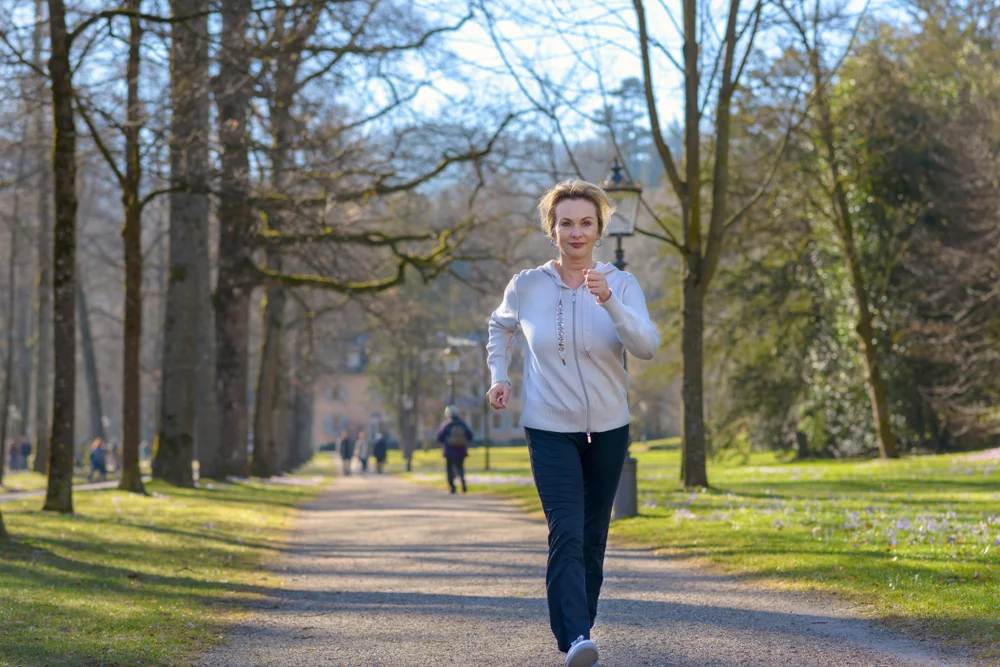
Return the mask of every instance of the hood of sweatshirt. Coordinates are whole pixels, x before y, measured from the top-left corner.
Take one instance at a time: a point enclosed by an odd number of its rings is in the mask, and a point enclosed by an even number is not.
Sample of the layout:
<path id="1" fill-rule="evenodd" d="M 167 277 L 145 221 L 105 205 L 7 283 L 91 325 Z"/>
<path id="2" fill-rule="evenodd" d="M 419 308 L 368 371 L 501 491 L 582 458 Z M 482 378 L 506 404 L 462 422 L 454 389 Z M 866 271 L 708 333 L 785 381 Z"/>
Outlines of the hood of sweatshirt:
<path id="1" fill-rule="evenodd" d="M 562 279 L 557 269 L 555 260 L 551 260 L 540 267 L 553 281 L 559 289 L 557 302 L 553 304 L 553 314 L 558 346 L 558 351 L 562 364 L 566 366 L 567 345 L 565 326 L 566 310 L 570 307 L 572 302 L 567 300 L 573 291 Z M 596 298 L 581 298 L 582 316 L 581 337 L 585 353 L 590 356 L 591 325 L 593 316 L 593 308 L 597 307 Z M 593 270 L 604 273 L 608 277 L 609 285 L 611 281 L 611 275 L 619 271 L 612 263 L 597 262 Z M 585 296 L 590 296 L 582 284 L 578 289 L 582 289 Z"/>

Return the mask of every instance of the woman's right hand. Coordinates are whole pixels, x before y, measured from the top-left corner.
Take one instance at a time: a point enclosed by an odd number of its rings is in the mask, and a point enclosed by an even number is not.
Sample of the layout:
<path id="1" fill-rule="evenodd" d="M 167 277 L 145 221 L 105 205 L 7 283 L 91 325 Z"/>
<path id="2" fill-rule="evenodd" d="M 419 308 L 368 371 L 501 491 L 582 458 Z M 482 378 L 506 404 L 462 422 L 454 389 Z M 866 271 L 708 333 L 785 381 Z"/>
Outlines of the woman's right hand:
<path id="1" fill-rule="evenodd" d="M 509 382 L 503 381 L 493 383 L 486 395 L 490 406 L 497 410 L 505 409 L 510 396 L 511 388 Z"/>

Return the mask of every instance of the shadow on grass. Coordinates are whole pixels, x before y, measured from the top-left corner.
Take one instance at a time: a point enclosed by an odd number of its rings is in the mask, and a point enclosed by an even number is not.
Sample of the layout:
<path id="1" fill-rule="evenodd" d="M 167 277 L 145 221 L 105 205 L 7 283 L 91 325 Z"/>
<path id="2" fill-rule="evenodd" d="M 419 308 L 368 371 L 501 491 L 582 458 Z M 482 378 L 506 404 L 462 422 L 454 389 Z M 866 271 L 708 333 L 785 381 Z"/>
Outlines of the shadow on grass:
<path id="1" fill-rule="evenodd" d="M 998 489 L 996 482 L 973 483 L 954 481 L 929 480 L 920 482 L 909 480 L 907 485 L 889 484 L 884 488 L 879 484 L 859 480 L 825 481 L 798 480 L 754 483 L 753 487 L 764 487 L 760 491 L 732 485 L 710 487 L 706 493 L 715 496 L 727 496 L 766 499 L 794 499 L 799 502 L 827 502 L 833 499 L 878 503 L 886 502 L 913 505 L 939 504 L 942 500 L 935 498 L 906 496 L 910 493 L 952 495 L 946 503 L 959 505 L 963 504 L 982 503 L 982 500 L 957 498 L 954 493 L 997 493 Z M 648 490 L 641 486 L 640 491 Z"/>
<path id="2" fill-rule="evenodd" d="M 12 587 L 19 599 L 31 598 L 30 605 L 12 610 L 14 617 L 23 617 L 24 627 L 13 625 L 8 615 L 5 632 L 0 632 L 0 656 L 17 659 L 12 664 L 56 666 L 61 665 L 174 665 L 178 650 L 186 649 L 186 641 L 177 630 L 167 631 L 168 645 L 157 643 L 165 622 L 181 628 L 183 610 L 238 604 L 243 607 L 252 598 L 273 598 L 283 593 L 272 587 L 209 580 L 182 574 L 154 574 L 118 565 L 101 564 L 58 554 L 52 548 L 71 549 L 74 554 L 108 553 L 71 540 L 35 538 L 30 543 L 13 540 L 0 543 L 0 587 Z M 198 624 L 215 636 L 226 628 L 217 615 L 203 614 L 197 617 Z M 28 623 L 63 633 L 44 637 L 25 636 Z M 170 559 L 179 558 L 177 553 L 163 554 Z M 137 553 L 133 562 L 141 563 L 143 559 Z M 121 550 L 115 549 L 117 559 L 121 557 Z"/>

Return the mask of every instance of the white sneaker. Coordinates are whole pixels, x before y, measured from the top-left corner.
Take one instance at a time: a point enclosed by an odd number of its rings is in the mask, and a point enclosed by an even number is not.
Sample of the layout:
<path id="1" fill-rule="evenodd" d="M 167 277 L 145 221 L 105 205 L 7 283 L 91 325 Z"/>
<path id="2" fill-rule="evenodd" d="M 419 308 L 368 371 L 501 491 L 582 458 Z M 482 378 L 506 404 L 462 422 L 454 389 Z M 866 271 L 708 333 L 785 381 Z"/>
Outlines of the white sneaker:
<path id="1" fill-rule="evenodd" d="M 596 644 L 592 641 L 580 635 L 572 644 L 567 654 L 566 661 L 567 667 L 595 667 L 599 662 L 598 650 Z"/>

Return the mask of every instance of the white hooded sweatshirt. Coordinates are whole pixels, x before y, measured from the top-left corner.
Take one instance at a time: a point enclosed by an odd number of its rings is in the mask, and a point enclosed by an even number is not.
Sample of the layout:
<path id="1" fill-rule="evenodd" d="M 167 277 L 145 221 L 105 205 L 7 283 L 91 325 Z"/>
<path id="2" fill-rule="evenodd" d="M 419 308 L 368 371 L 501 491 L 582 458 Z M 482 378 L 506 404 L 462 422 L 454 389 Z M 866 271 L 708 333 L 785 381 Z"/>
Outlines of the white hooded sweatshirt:
<path id="1" fill-rule="evenodd" d="M 562 433 L 605 432 L 631 423 L 628 402 L 628 375 L 624 367 L 624 350 L 641 359 L 652 359 L 660 345 L 659 335 L 649 316 L 643 293 L 634 276 L 605 263 L 598 263 L 594 270 L 606 274 L 612 297 L 599 306 L 584 284 L 573 290 L 563 283 L 553 260 L 535 269 L 526 270 L 514 276 L 506 287 L 502 304 L 492 315 L 489 323 L 488 362 L 493 382 L 508 381 L 508 371 L 514 340 L 519 328 L 524 334 L 527 345 L 524 362 L 523 409 L 520 422 L 525 427 Z"/>

